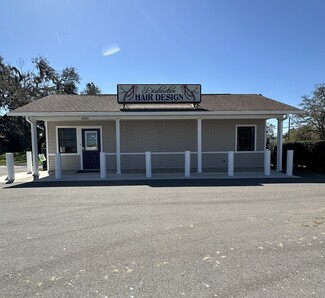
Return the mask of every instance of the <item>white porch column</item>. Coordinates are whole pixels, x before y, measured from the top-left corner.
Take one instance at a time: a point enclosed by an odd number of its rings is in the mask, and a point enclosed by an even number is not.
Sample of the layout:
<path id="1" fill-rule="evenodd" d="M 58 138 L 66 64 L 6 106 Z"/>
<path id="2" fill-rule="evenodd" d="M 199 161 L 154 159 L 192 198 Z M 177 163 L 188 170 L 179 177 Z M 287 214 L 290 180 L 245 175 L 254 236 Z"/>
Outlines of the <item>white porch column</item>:
<path id="1" fill-rule="evenodd" d="M 283 123 L 284 119 L 282 118 L 278 118 L 277 121 L 277 163 L 276 170 L 278 171 L 282 171 L 282 161 L 283 143 Z"/>
<path id="2" fill-rule="evenodd" d="M 32 160 L 32 153 L 31 151 L 27 151 L 26 154 L 27 170 L 27 174 L 32 174 L 32 169 L 33 165 Z"/>
<path id="3" fill-rule="evenodd" d="M 48 123 L 49 122 L 45 121 L 45 126 L 46 142 L 46 152 L 47 168 L 47 172 L 49 172 L 50 166 L 49 151 L 49 140 L 48 127 Z"/>
<path id="4" fill-rule="evenodd" d="M 197 165 L 198 169 L 197 171 L 198 173 L 202 173 L 202 119 L 197 119 Z"/>
<path id="5" fill-rule="evenodd" d="M 234 177 L 234 151 L 229 151 L 228 154 L 228 176 L 232 177 L 233 175 Z"/>
<path id="6" fill-rule="evenodd" d="M 116 170 L 116 174 L 121 174 L 121 163 L 120 146 L 120 119 L 117 119 L 115 120 L 116 124 Z"/>
<path id="7" fill-rule="evenodd" d="M 61 160 L 61 154 L 59 153 L 55 153 L 55 175 L 56 179 L 61 179 L 62 177 Z"/>
<path id="8" fill-rule="evenodd" d="M 14 161 L 13 153 L 6 153 L 6 159 L 7 177 L 7 181 L 10 183 L 14 181 L 15 180 L 15 176 Z"/>
<path id="9" fill-rule="evenodd" d="M 293 159 L 294 151 L 292 150 L 288 150 L 287 153 L 287 158 L 286 171 L 286 175 L 291 176 L 293 175 Z"/>
<path id="10" fill-rule="evenodd" d="M 34 176 L 38 177 L 39 175 L 38 155 L 37 134 L 37 130 L 36 121 L 34 120 L 30 120 L 30 118 L 28 117 L 26 117 L 26 121 L 30 123 L 31 124 L 31 128 L 32 146 L 32 151 L 33 165 L 33 169 L 34 171 L 33 176 Z"/>
<path id="11" fill-rule="evenodd" d="M 185 151 L 185 177 L 190 177 L 190 157 L 191 159 L 190 151 Z"/>
<path id="12" fill-rule="evenodd" d="M 264 155 L 264 175 L 266 176 L 270 176 L 271 157 L 271 153 L 270 150 L 266 149 L 265 148 Z"/>
<path id="13" fill-rule="evenodd" d="M 104 152 L 100 152 L 100 177 L 101 179 L 105 179 L 106 177 L 106 153 Z"/>
<path id="14" fill-rule="evenodd" d="M 38 156 L 38 152 L 37 135 L 37 130 L 36 121 L 31 121 L 32 125 L 31 124 L 32 140 L 32 146 L 33 164 L 33 168 L 34 172 L 33 176 L 39 176 L 39 171 Z"/>
<path id="15" fill-rule="evenodd" d="M 150 178 L 152 177 L 152 173 L 151 158 L 151 152 L 147 151 L 149 152 L 145 152 L 145 156 L 146 172 L 146 178 Z"/>

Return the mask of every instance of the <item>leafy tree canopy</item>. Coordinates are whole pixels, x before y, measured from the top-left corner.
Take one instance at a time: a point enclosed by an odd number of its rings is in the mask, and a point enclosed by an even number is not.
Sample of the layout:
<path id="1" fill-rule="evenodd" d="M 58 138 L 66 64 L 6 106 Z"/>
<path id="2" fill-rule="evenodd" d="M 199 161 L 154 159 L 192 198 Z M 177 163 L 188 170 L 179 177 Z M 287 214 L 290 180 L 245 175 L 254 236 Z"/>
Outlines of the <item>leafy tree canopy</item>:
<path id="1" fill-rule="evenodd" d="M 310 96 L 303 96 L 300 105 L 304 110 L 305 112 L 304 114 L 296 116 L 295 120 L 296 124 L 301 126 L 305 126 L 312 132 L 318 134 L 320 140 L 325 140 L 325 83 L 319 84 L 315 86 L 315 89 Z"/>
<path id="2" fill-rule="evenodd" d="M 315 129 L 309 125 L 303 125 L 298 127 L 292 128 L 286 133 L 284 135 L 284 140 L 287 142 L 293 142 L 308 141 L 312 141 L 319 140 L 319 135 L 316 131 L 315 133 Z"/>
<path id="3" fill-rule="evenodd" d="M 80 77 L 77 71 L 74 67 L 67 67 L 60 71 L 54 69 L 45 58 L 39 57 L 31 60 L 34 66 L 33 71 L 24 71 L 22 65 L 17 67 L 6 63 L 0 55 L 0 108 L 5 111 L 15 109 L 30 102 L 30 101 L 52 94 L 77 94 L 78 89 L 77 86 L 80 81 Z"/>
<path id="4" fill-rule="evenodd" d="M 77 94 L 78 90 L 77 87 L 80 81 L 80 77 L 77 71 L 74 67 L 67 67 L 59 71 L 55 70 L 45 58 L 39 57 L 31 60 L 35 68 L 31 71 L 24 71 L 22 62 L 17 66 L 13 66 L 5 62 L 0 55 L 0 115 L 9 111 L 13 110 L 30 102 L 51 94 Z M 23 117 L 0 117 L 1 136 L 0 141 L 10 144 L 7 150 L 23 150 L 30 147 L 30 126 Z M 38 126 L 40 142 L 44 139 L 44 128 L 41 122 Z"/>
<path id="5" fill-rule="evenodd" d="M 96 86 L 92 81 L 91 83 L 87 83 L 85 89 L 80 93 L 83 94 L 92 95 L 101 94 L 101 91 L 98 86 Z"/>
<path id="6" fill-rule="evenodd" d="M 272 150 L 273 150 L 276 144 L 275 126 L 274 124 L 266 122 L 266 145 L 267 149 Z"/>

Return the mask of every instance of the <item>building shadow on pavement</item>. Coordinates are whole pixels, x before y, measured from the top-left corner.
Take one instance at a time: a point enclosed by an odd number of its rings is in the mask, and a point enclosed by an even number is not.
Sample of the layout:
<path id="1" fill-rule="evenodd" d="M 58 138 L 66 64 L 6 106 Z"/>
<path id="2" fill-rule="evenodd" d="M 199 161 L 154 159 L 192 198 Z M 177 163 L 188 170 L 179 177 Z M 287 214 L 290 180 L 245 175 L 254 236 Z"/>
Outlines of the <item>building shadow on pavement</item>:
<path id="1" fill-rule="evenodd" d="M 221 179 L 160 179 L 126 180 L 119 180 L 111 181 L 113 180 L 79 181 L 56 181 L 40 182 L 36 181 L 17 184 L 5 184 L 5 189 L 34 188 L 68 187 L 82 187 L 105 186 L 138 186 L 161 187 L 232 187 L 241 186 L 239 187 L 248 186 L 263 186 L 269 184 L 296 184 L 325 183 L 325 174 L 311 173 L 302 173 L 296 179 L 292 178 L 243 178 Z"/>

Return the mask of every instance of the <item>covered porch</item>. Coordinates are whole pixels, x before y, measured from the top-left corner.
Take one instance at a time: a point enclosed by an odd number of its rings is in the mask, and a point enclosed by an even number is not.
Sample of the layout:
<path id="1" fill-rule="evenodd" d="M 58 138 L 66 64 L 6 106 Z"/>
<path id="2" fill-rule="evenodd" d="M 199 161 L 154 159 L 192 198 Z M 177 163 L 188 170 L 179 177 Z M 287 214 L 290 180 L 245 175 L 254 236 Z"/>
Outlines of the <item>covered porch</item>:
<path id="1" fill-rule="evenodd" d="M 154 174 L 161 174 L 183 172 L 187 166 L 187 177 L 194 174 L 232 172 L 240 173 L 245 172 L 264 172 L 270 165 L 270 159 L 266 150 L 265 123 L 265 118 L 248 120 L 246 115 L 244 122 L 237 119 L 235 123 L 257 123 L 253 121 L 262 121 L 258 128 L 259 136 L 256 131 L 255 142 L 255 151 L 236 151 L 235 143 L 231 145 L 231 150 L 224 150 L 230 147 L 220 147 L 220 144 L 207 139 L 216 137 L 211 133 L 215 127 L 207 129 L 213 121 L 219 119 L 199 118 L 188 118 L 180 120 L 173 118 L 158 120 L 148 119 L 136 121 L 132 119 L 122 119 L 109 120 L 109 126 L 115 130 L 110 132 L 109 150 L 102 145 L 107 137 L 101 132 L 108 129 L 100 126 L 101 142 L 100 158 L 105 160 L 100 162 L 97 169 L 99 172 L 103 166 L 108 173 L 117 175 L 126 174 L 145 174 L 150 177 L 146 172 L 150 171 Z M 172 147 L 160 146 L 163 151 L 159 151 L 151 144 L 138 144 L 136 148 L 128 143 L 139 142 L 140 135 L 132 137 L 131 128 L 141 122 L 150 125 L 154 121 L 162 121 L 161 123 L 183 122 L 186 126 L 190 127 L 188 136 L 182 136 L 183 140 L 181 146 L 176 147 L 179 151 L 171 151 Z M 70 164 L 73 159 L 76 165 L 81 164 L 77 170 L 84 171 L 81 151 L 71 154 L 60 153 L 57 149 L 52 151 L 47 145 L 47 160 L 50 165 L 48 169 L 51 175 L 58 166 L 62 172 L 71 170 L 63 165 Z M 278 157 L 276 168 L 278 172 L 282 172 L 282 140 L 284 115 L 278 121 L 278 145 Z M 163 142 L 175 144 L 184 132 L 178 135 L 176 131 L 172 137 L 169 129 Z M 32 133 L 33 153 L 33 165 L 38 159 L 37 145 L 35 135 Z M 223 142 L 233 142 L 234 136 L 224 136 L 218 134 L 217 137 Z M 84 127 L 100 127 L 95 122 L 87 121 Z M 32 126 L 32 132 L 36 126 L 36 120 L 28 119 Z M 47 130 L 50 122 L 46 121 L 46 135 L 54 133 Z M 33 169 L 33 176 L 39 176 L 38 169 Z M 162 169 L 161 164 L 169 165 Z M 220 127 L 227 132 L 227 127 Z M 204 123 L 205 131 L 203 131 L 202 123 Z M 58 143 L 54 146 L 58 149 Z M 121 131 L 121 126 L 125 129 Z M 126 139 L 128 144 L 124 144 Z M 145 137 L 149 139 L 150 135 Z"/>

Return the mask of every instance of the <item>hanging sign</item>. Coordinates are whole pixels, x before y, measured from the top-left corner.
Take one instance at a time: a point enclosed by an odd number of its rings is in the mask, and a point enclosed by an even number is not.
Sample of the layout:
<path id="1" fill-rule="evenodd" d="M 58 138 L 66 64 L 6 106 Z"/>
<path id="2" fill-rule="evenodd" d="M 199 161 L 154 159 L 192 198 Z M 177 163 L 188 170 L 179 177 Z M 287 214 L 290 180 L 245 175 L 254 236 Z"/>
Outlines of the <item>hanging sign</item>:
<path id="1" fill-rule="evenodd" d="M 201 102 L 201 84 L 170 84 L 166 85 L 162 84 L 117 84 L 117 95 L 118 103 L 122 104 L 135 103 L 153 103 L 151 104 L 160 103 L 190 103 L 197 104 Z"/>

